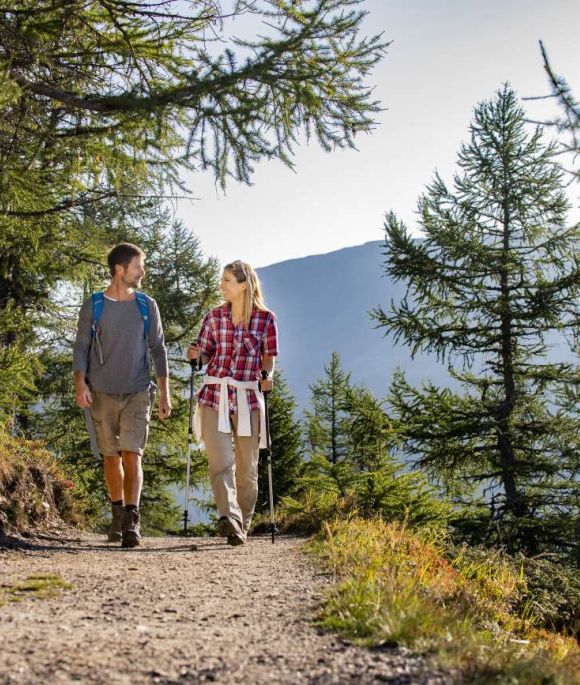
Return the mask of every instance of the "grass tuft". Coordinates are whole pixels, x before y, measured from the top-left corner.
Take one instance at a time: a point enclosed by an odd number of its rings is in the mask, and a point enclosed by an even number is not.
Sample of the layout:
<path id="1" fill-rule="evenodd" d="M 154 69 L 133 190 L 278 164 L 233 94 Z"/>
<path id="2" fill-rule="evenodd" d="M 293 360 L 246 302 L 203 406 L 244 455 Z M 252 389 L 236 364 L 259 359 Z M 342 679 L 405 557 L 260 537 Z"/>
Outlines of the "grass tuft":
<path id="1" fill-rule="evenodd" d="M 528 604 L 521 603 L 526 591 L 525 576 L 512 560 L 499 551 L 461 547 L 449 553 L 449 543 L 427 530 L 409 530 L 403 521 L 387 523 L 380 519 L 368 520 L 354 519 L 326 524 L 324 530 L 307 547 L 336 577 L 336 584 L 329 594 L 319 617 L 319 623 L 365 645 L 402 646 L 433 656 L 437 663 L 449 671 L 458 683 L 532 685 L 575 685 L 580 683 L 580 649 L 575 639 L 537 628 L 540 621 Z"/>

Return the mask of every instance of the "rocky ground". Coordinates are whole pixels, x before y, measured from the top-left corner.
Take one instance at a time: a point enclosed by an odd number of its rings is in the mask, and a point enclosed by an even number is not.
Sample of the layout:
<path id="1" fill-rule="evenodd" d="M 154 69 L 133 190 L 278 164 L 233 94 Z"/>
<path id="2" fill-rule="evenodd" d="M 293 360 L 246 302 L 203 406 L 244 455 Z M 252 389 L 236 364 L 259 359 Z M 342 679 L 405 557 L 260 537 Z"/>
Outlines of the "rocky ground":
<path id="1" fill-rule="evenodd" d="M 421 658 L 403 650 L 366 650 L 316 628 L 313 621 L 329 578 L 321 573 L 300 550 L 302 539 L 280 537 L 273 546 L 268 538 L 251 538 L 244 547 L 231 548 L 218 538 L 147 538 L 137 550 L 125 550 L 105 543 L 102 537 L 86 535 L 81 538 L 35 539 L 17 549 L 3 549 L 0 553 L 0 677 L 1 685 L 88 683 L 107 685 L 153 683 L 168 685 L 207 683 L 288 684 L 374 683 L 440 685 L 449 681 L 441 674 L 434 673 Z M 11 587 L 34 574 L 56 574 L 73 587 L 48 598 L 24 594 L 20 601 L 9 601 Z"/>

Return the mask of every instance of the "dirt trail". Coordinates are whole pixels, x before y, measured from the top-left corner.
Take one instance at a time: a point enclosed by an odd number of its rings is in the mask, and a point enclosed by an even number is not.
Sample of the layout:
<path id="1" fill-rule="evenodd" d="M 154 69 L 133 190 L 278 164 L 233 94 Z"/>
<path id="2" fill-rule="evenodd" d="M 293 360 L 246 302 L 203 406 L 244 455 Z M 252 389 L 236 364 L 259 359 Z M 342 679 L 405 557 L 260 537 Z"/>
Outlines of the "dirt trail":
<path id="1" fill-rule="evenodd" d="M 245 547 L 230 548 L 220 539 L 147 538 L 136 551 L 105 544 L 102 537 L 88 536 L 76 540 L 50 541 L 37 540 L 30 549 L 0 552 L 0 583 L 4 588 L 33 574 L 55 573 L 74 586 L 55 597 L 5 603 L 0 609 L 0 681 L 1 685 L 88 683 L 107 685 L 153 683 L 167 685 L 207 683 L 285 684 L 378 683 L 439 685 L 447 680 L 429 671 L 422 660 L 402 650 L 367 651 L 316 629 L 312 622 L 327 581 L 300 551 L 301 539 L 279 538 L 274 546 L 267 538 L 251 538 Z"/>

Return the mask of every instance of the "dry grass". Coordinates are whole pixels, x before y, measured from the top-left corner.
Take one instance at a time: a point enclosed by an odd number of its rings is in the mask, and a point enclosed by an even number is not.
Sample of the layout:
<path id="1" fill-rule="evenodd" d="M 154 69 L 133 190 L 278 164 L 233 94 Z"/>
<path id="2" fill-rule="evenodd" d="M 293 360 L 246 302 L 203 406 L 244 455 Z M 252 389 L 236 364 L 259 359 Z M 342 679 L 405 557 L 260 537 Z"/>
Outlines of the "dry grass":
<path id="1" fill-rule="evenodd" d="M 12 436 L 4 426 L 0 425 L 0 533 L 7 533 L 65 522 L 72 525 L 81 524 L 81 503 L 72 496 L 73 483 L 54 456 L 41 443 Z"/>
<path id="2" fill-rule="evenodd" d="M 580 649 L 574 639 L 536 629 L 532 611 L 515 611 L 525 584 L 523 576 L 510 560 L 493 551 L 475 558 L 464 548 L 457 550 L 451 562 L 444 554 L 444 542 L 434 530 L 409 531 L 403 523 L 354 519 L 327 525 L 326 531 L 310 544 L 310 549 L 336 575 L 337 583 L 327 598 L 320 620 L 322 625 L 368 644 L 401 645 L 433 655 L 439 664 L 449 669 L 459 683 L 530 685 L 571 685 L 580 683 Z"/>

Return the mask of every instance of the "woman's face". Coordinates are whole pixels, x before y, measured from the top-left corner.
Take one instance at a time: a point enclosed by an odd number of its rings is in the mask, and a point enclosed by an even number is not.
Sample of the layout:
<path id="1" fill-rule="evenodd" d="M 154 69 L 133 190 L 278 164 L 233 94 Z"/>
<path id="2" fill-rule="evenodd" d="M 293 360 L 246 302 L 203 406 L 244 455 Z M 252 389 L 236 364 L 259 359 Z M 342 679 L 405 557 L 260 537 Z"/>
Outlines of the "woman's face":
<path id="1" fill-rule="evenodd" d="M 228 302 L 232 302 L 242 298 L 247 287 L 246 282 L 238 283 L 232 271 L 224 270 L 220 282 L 220 288 L 223 298 Z"/>

